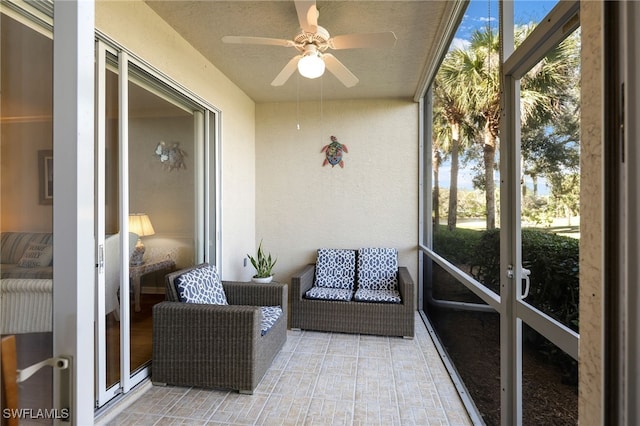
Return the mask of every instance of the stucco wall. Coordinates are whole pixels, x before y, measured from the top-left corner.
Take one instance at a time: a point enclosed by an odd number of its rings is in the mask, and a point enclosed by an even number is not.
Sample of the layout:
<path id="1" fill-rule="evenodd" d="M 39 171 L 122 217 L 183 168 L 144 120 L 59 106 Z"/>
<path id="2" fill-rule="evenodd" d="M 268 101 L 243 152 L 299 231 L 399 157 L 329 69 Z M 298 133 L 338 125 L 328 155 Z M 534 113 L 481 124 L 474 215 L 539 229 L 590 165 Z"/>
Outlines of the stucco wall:
<path id="1" fill-rule="evenodd" d="M 408 267 L 413 278 L 417 279 L 418 167 L 418 104 L 409 101 L 391 100 L 363 100 L 357 101 L 311 102 L 303 103 L 269 103 L 256 105 L 256 176 L 257 242 L 264 239 L 264 247 L 279 258 L 275 270 L 277 280 L 288 283 L 292 274 L 307 263 L 314 262 L 317 248 L 396 247 L 399 251 L 399 263 Z M 344 156 L 344 168 L 322 164 L 325 157 L 321 150 L 333 134 L 349 150 Z M 254 270 L 248 265 L 247 276 L 251 276 Z"/>
<path id="2" fill-rule="evenodd" d="M 223 279 L 241 279 L 246 275 L 237 259 L 254 250 L 255 238 L 255 105 L 253 101 L 191 46 L 181 38 L 142 1 L 101 1 L 96 2 L 96 28 L 151 65 L 207 101 L 221 111 L 222 193 L 222 250 L 224 254 L 221 267 Z"/>
<path id="3" fill-rule="evenodd" d="M 603 322 L 603 224 L 603 116 L 604 81 L 603 76 L 603 4 L 599 2 L 581 2 L 580 15 L 582 31 L 582 41 L 581 58 L 582 63 L 581 92 L 581 188 L 580 290 L 579 403 L 579 418 L 581 424 L 603 424 L 604 380 L 603 361 L 603 341 L 604 337 Z"/>

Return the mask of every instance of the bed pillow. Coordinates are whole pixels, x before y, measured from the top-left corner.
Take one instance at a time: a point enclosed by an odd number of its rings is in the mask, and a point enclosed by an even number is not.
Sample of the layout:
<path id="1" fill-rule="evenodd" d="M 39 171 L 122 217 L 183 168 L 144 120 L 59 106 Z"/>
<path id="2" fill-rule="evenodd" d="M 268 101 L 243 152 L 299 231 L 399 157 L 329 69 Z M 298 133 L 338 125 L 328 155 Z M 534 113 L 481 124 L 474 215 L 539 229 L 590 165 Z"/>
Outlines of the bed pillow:
<path id="1" fill-rule="evenodd" d="M 190 270 L 175 279 L 176 290 L 180 301 L 185 303 L 229 305 L 217 270 L 214 265 L 207 265 Z"/>
<path id="2" fill-rule="evenodd" d="M 50 265 L 53 257 L 53 249 L 52 245 L 32 242 L 31 241 L 17 264 L 19 267 L 30 268 L 45 267 Z"/>

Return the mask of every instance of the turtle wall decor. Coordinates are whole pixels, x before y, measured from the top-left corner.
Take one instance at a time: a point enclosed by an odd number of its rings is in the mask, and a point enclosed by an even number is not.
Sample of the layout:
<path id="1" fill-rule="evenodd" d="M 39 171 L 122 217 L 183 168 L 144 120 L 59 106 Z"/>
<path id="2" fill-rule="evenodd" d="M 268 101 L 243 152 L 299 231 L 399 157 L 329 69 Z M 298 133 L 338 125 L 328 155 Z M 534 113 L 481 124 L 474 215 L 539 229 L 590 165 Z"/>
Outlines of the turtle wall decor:
<path id="1" fill-rule="evenodd" d="M 325 153 L 326 158 L 323 162 L 323 167 L 330 163 L 334 168 L 337 164 L 342 168 L 344 168 L 343 153 L 349 153 L 346 145 L 339 143 L 335 136 L 331 136 L 330 138 L 332 142 L 322 148 L 321 152 Z"/>

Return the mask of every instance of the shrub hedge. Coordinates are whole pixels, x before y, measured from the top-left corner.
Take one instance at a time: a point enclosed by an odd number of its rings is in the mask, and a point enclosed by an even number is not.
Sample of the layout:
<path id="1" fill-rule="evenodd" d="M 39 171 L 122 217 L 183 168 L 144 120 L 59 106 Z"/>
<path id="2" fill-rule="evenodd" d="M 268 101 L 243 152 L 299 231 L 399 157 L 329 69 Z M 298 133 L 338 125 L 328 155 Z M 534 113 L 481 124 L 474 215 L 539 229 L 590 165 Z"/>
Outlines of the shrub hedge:
<path id="1" fill-rule="evenodd" d="M 523 267 L 530 270 L 530 292 L 525 301 L 577 332 L 579 331 L 579 240 L 546 232 L 536 229 L 522 229 L 522 249 Z M 500 234 L 499 229 L 484 231 L 461 229 L 450 231 L 443 227 L 433 235 L 433 247 L 436 252 L 455 264 L 468 266 L 474 278 L 499 294 L 500 278 Z M 545 354 L 550 362 L 562 366 L 566 381 L 572 383 L 577 381 L 577 363 L 570 357 L 562 352 L 533 330 L 527 328 L 524 332 L 524 340 L 540 353 Z"/>
<path id="2" fill-rule="evenodd" d="M 578 327 L 579 293 L 579 240 L 572 238 L 558 235 L 535 229 L 522 229 L 522 249 L 523 267 L 530 270 L 531 289 L 526 301 L 577 331 Z M 434 250 L 452 263 L 470 266 L 473 277 L 499 294 L 500 266 L 500 234 L 499 229 L 484 231 L 464 229 L 447 230 L 446 226 L 442 226 L 433 236 L 433 244 Z"/>
<path id="3" fill-rule="evenodd" d="M 579 240 L 534 229 L 522 229 L 522 266 L 531 271 L 530 278 L 531 285 L 529 294 L 526 301 L 574 330 L 578 332 L 579 290 Z M 482 231 L 482 236 L 474 251 L 473 265 L 474 277 L 495 291 L 499 292 L 500 267 L 499 262 L 500 242 L 499 229 L 487 231 Z"/>

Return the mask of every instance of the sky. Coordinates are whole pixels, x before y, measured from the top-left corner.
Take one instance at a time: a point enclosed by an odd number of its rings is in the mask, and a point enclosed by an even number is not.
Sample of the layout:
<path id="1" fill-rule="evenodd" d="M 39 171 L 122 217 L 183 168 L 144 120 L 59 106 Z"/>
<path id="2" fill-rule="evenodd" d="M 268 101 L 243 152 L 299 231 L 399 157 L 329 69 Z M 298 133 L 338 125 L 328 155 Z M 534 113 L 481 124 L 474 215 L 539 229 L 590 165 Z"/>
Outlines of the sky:
<path id="1" fill-rule="evenodd" d="M 492 29 L 497 32 L 498 24 L 498 0 L 472 0 L 467 9 L 465 15 L 454 40 L 453 45 L 459 48 L 469 41 L 473 31 L 480 28 L 487 28 L 488 22 Z M 514 5 L 514 20 L 516 24 L 522 24 L 532 22 L 539 22 L 558 2 L 554 0 L 541 0 L 537 1 L 525 0 L 515 0 Z"/>
<path id="2" fill-rule="evenodd" d="M 452 48 L 465 46 L 469 41 L 474 30 L 483 29 L 490 25 L 493 31 L 498 31 L 498 0 L 471 0 L 452 43 Z M 545 15 L 559 2 L 554 0 L 540 0 L 536 1 L 526 0 L 514 0 L 514 23 L 519 24 L 534 22 L 540 22 Z M 473 175 L 470 164 L 466 168 L 469 172 L 464 171 L 462 163 L 458 178 L 458 188 L 469 190 L 473 188 L 472 181 Z M 439 176 L 440 187 L 448 189 L 450 180 L 450 165 L 448 162 L 441 164 Z M 544 194 L 549 189 L 544 187 L 544 182 L 539 182 L 541 193 Z M 498 181 L 498 172 L 495 177 Z M 527 181 L 528 186 L 532 185 Z"/>

